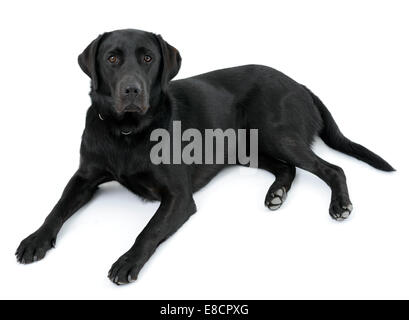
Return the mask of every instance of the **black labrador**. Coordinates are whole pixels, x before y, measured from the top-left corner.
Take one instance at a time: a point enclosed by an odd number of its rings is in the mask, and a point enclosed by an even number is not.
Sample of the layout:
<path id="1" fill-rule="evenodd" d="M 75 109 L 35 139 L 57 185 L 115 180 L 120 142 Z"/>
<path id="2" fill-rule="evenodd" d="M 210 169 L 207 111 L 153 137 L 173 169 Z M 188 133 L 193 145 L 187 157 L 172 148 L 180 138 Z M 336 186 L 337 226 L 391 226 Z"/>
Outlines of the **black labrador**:
<path id="1" fill-rule="evenodd" d="M 348 193 L 345 175 L 341 168 L 325 161 L 312 152 L 310 147 L 317 134 L 329 146 L 363 161 L 380 170 L 393 171 L 392 167 L 378 155 L 344 137 L 330 113 L 318 97 L 305 87 L 276 70 L 262 65 L 250 65 L 214 71 L 189 78 L 170 82 L 180 70 L 181 58 L 178 51 L 159 36 L 149 32 L 128 29 L 105 33 L 93 41 L 78 58 L 79 66 L 91 79 L 91 95 L 92 104 L 87 113 L 85 130 L 82 136 L 80 166 L 67 185 L 60 199 L 40 228 L 21 243 L 16 252 L 18 261 L 26 264 L 42 259 L 50 248 L 54 247 L 57 235 L 66 220 L 91 199 L 100 184 L 115 180 L 133 192 L 147 199 L 161 201 L 160 207 L 140 234 L 131 248 L 114 263 L 108 276 L 115 284 L 124 284 L 136 280 L 139 272 L 158 246 L 178 229 L 197 210 L 192 194 L 207 183 L 226 165 L 222 164 L 153 164 L 149 156 L 154 143 L 150 138 L 151 132 L 157 128 L 167 129 L 172 134 L 172 121 L 181 121 L 182 129 L 195 128 L 201 131 L 208 128 L 258 129 L 259 167 L 273 173 L 276 178 L 266 194 L 265 205 L 272 210 L 277 209 L 283 202 L 295 176 L 295 168 L 299 167 L 316 175 L 326 182 L 332 191 L 329 213 L 336 220 L 346 219 L 351 212 L 352 206 Z"/>

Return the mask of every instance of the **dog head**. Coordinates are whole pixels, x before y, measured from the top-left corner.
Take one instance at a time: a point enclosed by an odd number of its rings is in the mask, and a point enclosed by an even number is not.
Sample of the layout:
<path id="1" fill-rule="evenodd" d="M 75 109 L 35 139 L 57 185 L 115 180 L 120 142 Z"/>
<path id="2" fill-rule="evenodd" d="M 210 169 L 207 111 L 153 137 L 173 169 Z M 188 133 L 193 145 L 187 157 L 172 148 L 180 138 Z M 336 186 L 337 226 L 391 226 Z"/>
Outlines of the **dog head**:
<path id="1" fill-rule="evenodd" d="M 112 116 L 119 119 L 127 115 L 138 118 L 149 112 L 151 105 L 155 103 L 167 89 L 169 81 L 178 73 L 181 63 L 181 58 L 179 52 L 165 41 L 158 35 L 138 30 L 128 29 L 119 30 L 102 34 L 89 44 L 85 50 L 79 55 L 78 60 L 80 67 L 91 79 L 91 98 L 99 102 L 103 110 L 98 110 L 105 116 Z"/>

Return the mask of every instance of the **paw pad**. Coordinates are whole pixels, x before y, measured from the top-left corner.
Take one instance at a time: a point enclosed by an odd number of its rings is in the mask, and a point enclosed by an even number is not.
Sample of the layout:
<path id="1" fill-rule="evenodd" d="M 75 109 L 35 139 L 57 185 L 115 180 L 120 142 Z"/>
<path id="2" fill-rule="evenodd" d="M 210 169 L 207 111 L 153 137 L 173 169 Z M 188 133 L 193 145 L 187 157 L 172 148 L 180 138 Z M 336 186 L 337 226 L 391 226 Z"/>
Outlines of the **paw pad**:
<path id="1" fill-rule="evenodd" d="M 287 195 L 285 187 L 282 187 L 272 192 L 269 191 L 266 198 L 265 204 L 269 209 L 274 211 L 275 210 L 279 209 L 285 200 Z"/>
<path id="2" fill-rule="evenodd" d="M 331 217 L 337 221 L 341 221 L 339 222 L 346 220 L 350 215 L 353 209 L 352 203 L 351 205 L 350 203 L 346 205 L 340 205 L 342 206 L 337 205 L 332 207 L 330 211 L 330 213 Z"/>

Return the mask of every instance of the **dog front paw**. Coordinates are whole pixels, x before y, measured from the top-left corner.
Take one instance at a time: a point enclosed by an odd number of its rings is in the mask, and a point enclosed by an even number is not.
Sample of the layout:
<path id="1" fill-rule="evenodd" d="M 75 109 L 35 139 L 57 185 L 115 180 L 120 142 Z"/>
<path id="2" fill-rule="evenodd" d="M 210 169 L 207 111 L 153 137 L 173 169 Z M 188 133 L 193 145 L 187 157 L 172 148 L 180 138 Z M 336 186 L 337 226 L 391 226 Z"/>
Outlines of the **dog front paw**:
<path id="1" fill-rule="evenodd" d="M 38 261 L 44 258 L 47 251 L 55 246 L 55 237 L 50 232 L 44 231 L 40 229 L 22 241 L 17 250 L 15 254 L 18 262 L 23 264 L 27 264 Z"/>
<path id="2" fill-rule="evenodd" d="M 117 260 L 112 266 L 108 274 L 108 278 L 114 283 L 118 285 L 127 284 L 136 281 L 137 277 L 142 266 L 137 260 L 139 260 L 129 254 L 125 254 Z"/>

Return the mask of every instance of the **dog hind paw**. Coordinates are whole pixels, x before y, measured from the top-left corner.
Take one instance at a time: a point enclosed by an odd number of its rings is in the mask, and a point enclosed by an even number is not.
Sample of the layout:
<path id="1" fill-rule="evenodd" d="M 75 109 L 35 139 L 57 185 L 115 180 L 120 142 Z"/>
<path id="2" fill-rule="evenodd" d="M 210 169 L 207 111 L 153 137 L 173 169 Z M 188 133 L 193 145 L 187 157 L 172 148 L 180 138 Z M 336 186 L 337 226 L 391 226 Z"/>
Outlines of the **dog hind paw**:
<path id="1" fill-rule="evenodd" d="M 353 205 L 349 202 L 348 203 L 344 203 L 337 201 L 333 201 L 330 206 L 329 212 L 331 217 L 335 220 L 340 222 L 346 220 L 350 215 L 353 209 Z"/>
<path id="2" fill-rule="evenodd" d="M 268 208 L 273 211 L 279 209 L 284 202 L 286 198 L 287 194 L 286 188 L 285 187 L 281 187 L 272 192 L 270 189 L 266 196 L 265 205 Z"/>

